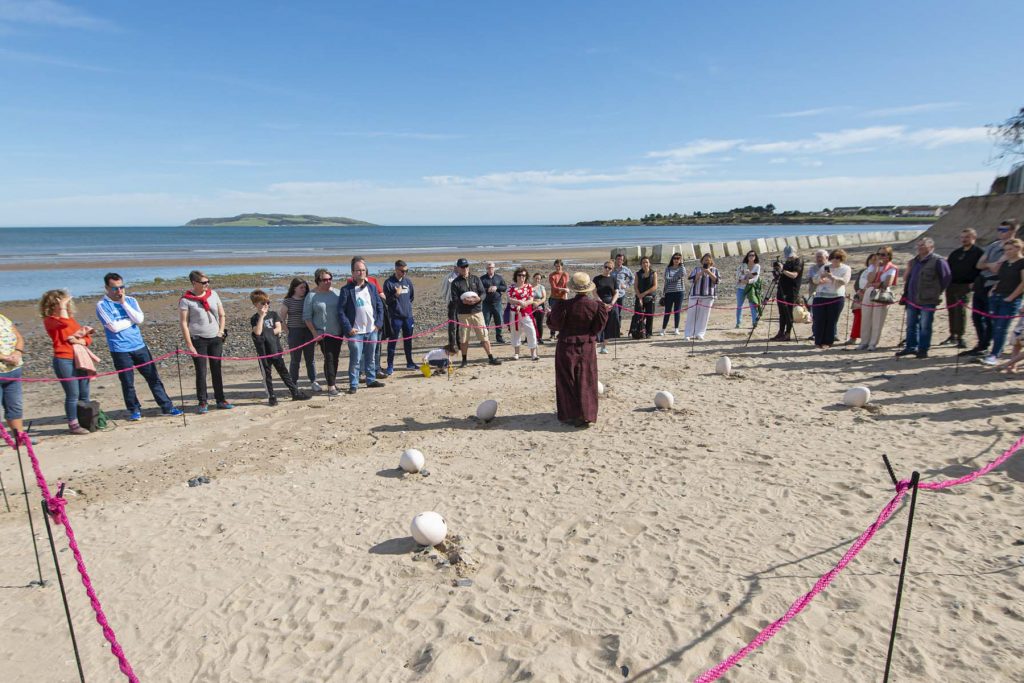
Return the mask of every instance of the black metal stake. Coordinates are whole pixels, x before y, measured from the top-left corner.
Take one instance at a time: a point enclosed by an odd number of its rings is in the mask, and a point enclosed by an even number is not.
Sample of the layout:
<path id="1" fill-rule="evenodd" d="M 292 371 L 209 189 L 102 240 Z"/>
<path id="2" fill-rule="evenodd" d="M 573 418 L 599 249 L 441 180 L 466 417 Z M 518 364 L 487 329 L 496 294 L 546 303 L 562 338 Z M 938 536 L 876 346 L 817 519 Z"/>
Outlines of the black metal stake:
<path id="1" fill-rule="evenodd" d="M 887 456 L 887 454 L 883 454 L 882 457 L 888 473 L 894 487 L 898 486 L 898 482 L 891 464 Z"/>
<path id="2" fill-rule="evenodd" d="M 919 472 L 913 471 L 910 483 L 911 493 L 911 499 L 902 560 L 897 590 L 892 624 L 885 667 L 883 679 L 883 683 L 888 683 L 890 674 L 892 656 L 894 647 L 907 565 L 911 538 L 912 526 L 914 518 L 919 479 Z"/>
<path id="3" fill-rule="evenodd" d="M 14 434 L 16 445 L 16 449 L 24 496 L 35 558 L 37 566 L 38 578 L 38 585 L 41 587 L 46 585 L 41 573 L 41 567 L 34 528 L 34 523 L 28 498 L 27 485 L 25 477 L 22 457 L 20 447 L 21 443 L 20 432 L 15 431 Z"/>
<path id="4" fill-rule="evenodd" d="M 898 350 L 905 347 L 906 339 L 904 332 L 909 311 L 907 307 L 909 303 L 904 306 L 904 314 L 901 318 L 901 326 L 899 336 L 900 337 L 897 346 Z M 900 356 L 896 356 L 897 360 L 901 357 Z"/>
<path id="5" fill-rule="evenodd" d="M 49 518 L 49 511 L 45 500 L 41 500 L 42 510 L 58 582 L 60 590 L 77 666 L 81 683 L 85 683 L 85 679 L 69 606 L 60 568 Z M 57 495 L 58 499 L 63 496 L 64 485 L 62 484 Z"/>
<path id="6" fill-rule="evenodd" d="M 11 510 L 8 500 L 5 487 L 1 475 L 0 478 L 0 492 L 2 492 L 7 512 L 10 512 Z"/>
<path id="7" fill-rule="evenodd" d="M 180 361 L 181 351 L 180 346 L 176 346 L 176 353 L 175 357 L 179 382 L 179 404 L 182 412 L 183 426 L 187 428 L 187 421 L 184 400 L 183 384 Z"/>

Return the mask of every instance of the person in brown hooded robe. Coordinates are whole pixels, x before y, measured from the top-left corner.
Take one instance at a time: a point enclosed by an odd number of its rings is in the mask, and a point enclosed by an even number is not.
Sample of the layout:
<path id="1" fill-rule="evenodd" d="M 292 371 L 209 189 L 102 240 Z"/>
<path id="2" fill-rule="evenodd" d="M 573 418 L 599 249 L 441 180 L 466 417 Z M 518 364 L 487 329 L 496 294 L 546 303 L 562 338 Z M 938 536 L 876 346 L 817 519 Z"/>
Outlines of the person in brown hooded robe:
<path id="1" fill-rule="evenodd" d="M 575 296 L 566 301 L 552 312 L 549 321 L 551 328 L 559 332 L 555 357 L 557 413 L 559 421 L 584 427 L 596 421 L 598 409 L 598 373 L 596 348 L 596 336 L 605 326 L 608 316 L 608 306 L 587 295 L 595 289 L 588 274 L 579 272 L 572 275 L 568 285 L 569 292 Z"/>

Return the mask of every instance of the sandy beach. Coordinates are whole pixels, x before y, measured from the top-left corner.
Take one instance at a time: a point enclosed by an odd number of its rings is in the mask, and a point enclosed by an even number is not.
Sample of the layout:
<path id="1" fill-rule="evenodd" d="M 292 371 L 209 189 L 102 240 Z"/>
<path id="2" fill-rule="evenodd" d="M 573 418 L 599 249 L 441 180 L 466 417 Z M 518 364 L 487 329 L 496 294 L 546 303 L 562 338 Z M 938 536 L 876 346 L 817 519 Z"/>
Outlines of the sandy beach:
<path id="1" fill-rule="evenodd" d="M 541 346 L 541 361 L 487 366 L 481 349 L 470 350 L 471 366 L 446 379 L 400 370 L 379 390 L 268 408 L 254 362 L 227 363 L 227 392 L 236 409 L 195 415 L 190 362 L 182 361 L 187 420 L 158 417 L 142 380 L 135 380 L 147 412 L 141 423 L 124 422 L 117 378 L 95 379 L 92 394 L 112 411 L 112 429 L 85 437 L 65 435 L 59 386 L 29 386 L 25 403 L 48 481 L 68 483 L 70 515 L 98 594 L 134 669 L 142 681 L 688 681 L 747 643 L 829 570 L 893 495 L 881 455 L 888 454 L 901 478 L 918 469 L 925 482 L 960 476 L 997 457 L 1024 432 L 1019 379 L 955 362 L 955 348 L 937 346 L 926 361 L 894 359 L 902 309 L 893 308 L 878 352 L 813 349 L 809 325 L 798 325 L 799 342 L 765 346 L 766 320 L 746 347 L 747 328 L 734 330 L 733 267 L 727 275 L 707 340 L 691 344 L 671 335 L 642 342 L 620 340 L 599 362 L 605 394 L 597 424 L 581 431 L 556 421 L 552 345 Z M 919 495 L 892 678 L 901 681 L 1016 681 L 1024 652 L 1024 461 L 1018 456 L 974 484 Z M 730 681 L 862 681 L 881 679 L 907 518 L 907 502 L 850 567 L 789 626 L 725 677 Z M 5 448 L 0 467 L 12 510 L 0 509 L 0 680 L 78 681 L 42 520 L 36 520 L 45 588 L 27 586 L 36 576 L 16 457 Z M 122 678 L 89 608 L 68 550 L 60 554 L 87 680 L 114 681 Z M 440 551 L 420 551 L 410 537 L 409 520 L 426 509 L 442 514 L 465 551 L 454 567 Z M 144 300 L 149 320 L 144 331 L 155 353 L 174 341 L 173 294 Z M 229 297 L 233 350 L 253 353 L 242 323 L 249 310 L 241 292 Z M 430 475 L 403 475 L 395 469 L 403 448 L 423 450 Z M 867 410 L 841 406 L 842 391 L 857 384 L 870 387 L 874 399 Z M 485 425 L 473 413 L 486 397 L 500 400 L 498 417 Z M 29 303 L 9 307 L 27 326 L 40 327 Z M 173 398 L 180 394 L 173 362 L 160 370 Z M 657 389 L 675 394 L 673 410 L 653 409 Z M 731 378 L 714 374 L 715 362 L 725 354 L 734 360 Z M 32 354 L 47 361 L 45 341 L 29 329 Z M 443 333 L 417 343 L 417 352 L 443 344 Z M 946 314 L 937 315 L 934 341 L 945 338 Z M 578 263 L 604 260 L 602 254 L 572 253 Z M 437 292 L 436 281 L 423 274 L 423 292 Z M 850 263 L 858 270 L 866 251 L 853 250 Z M 211 483 L 191 488 L 185 482 L 202 474 Z M 38 493 L 30 482 L 29 502 L 38 513 Z"/>

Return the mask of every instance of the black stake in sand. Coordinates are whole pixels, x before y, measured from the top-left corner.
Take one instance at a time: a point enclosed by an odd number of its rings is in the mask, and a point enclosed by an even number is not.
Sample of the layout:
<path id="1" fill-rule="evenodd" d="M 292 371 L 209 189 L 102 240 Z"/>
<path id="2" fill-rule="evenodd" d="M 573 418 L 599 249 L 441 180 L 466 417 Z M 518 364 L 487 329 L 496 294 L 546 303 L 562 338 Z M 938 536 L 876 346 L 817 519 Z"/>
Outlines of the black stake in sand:
<path id="1" fill-rule="evenodd" d="M 177 367 L 177 371 L 179 383 L 179 405 L 182 412 L 183 426 L 187 427 L 187 420 L 185 412 L 183 385 L 180 362 L 181 351 L 180 346 L 176 346 L 176 351 L 175 358 Z"/>
<path id="2" fill-rule="evenodd" d="M 49 511 L 45 500 L 41 500 L 42 510 L 58 582 L 60 590 L 76 662 L 81 683 L 85 683 L 85 679 L 70 611 L 55 544 L 49 519 Z M 64 485 L 62 484 L 57 495 L 58 499 L 63 497 Z"/>
<path id="3" fill-rule="evenodd" d="M 2 492 L 7 512 L 10 512 L 11 510 L 8 500 L 5 487 L 1 475 L 0 478 L 0 492 Z M 14 438 L 17 438 L 16 434 Z"/>
<path id="4" fill-rule="evenodd" d="M 41 573 L 41 566 L 38 553 L 38 549 L 34 529 L 34 523 L 28 498 L 27 485 L 24 473 L 23 461 L 20 448 L 22 432 L 15 431 L 14 434 L 16 445 L 16 449 L 21 479 L 23 486 L 23 491 L 29 523 L 30 530 L 38 574 L 38 585 L 41 587 L 46 585 Z"/>
<path id="5" fill-rule="evenodd" d="M 891 663 L 894 647 L 907 566 L 911 539 L 912 526 L 914 518 L 919 480 L 919 472 L 913 471 L 910 482 L 911 500 L 905 538 L 903 554 L 894 608 L 893 618 L 883 679 L 883 683 L 888 683 L 891 669 Z"/>

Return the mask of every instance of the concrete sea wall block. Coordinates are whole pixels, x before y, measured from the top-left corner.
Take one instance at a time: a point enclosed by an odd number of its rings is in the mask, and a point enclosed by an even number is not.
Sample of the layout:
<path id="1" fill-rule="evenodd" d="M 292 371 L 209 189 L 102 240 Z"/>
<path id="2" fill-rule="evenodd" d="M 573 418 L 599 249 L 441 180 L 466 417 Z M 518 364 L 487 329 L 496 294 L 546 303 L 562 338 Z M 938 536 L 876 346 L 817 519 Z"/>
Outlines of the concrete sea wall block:
<path id="1" fill-rule="evenodd" d="M 681 253 L 684 261 L 691 261 L 696 258 L 694 245 L 691 243 L 684 243 L 676 246 L 676 250 Z"/>
<path id="2" fill-rule="evenodd" d="M 751 241 L 751 247 L 760 255 L 769 253 L 769 249 L 766 238 L 756 238 Z"/>
<path id="3" fill-rule="evenodd" d="M 711 243 L 711 252 L 714 258 L 723 258 L 729 255 L 726 248 L 725 243 Z"/>
<path id="4" fill-rule="evenodd" d="M 702 258 L 704 254 L 712 253 L 711 243 L 698 243 L 697 246 L 699 253 L 696 258 Z"/>
<path id="5" fill-rule="evenodd" d="M 810 241 L 807 236 L 796 236 L 795 238 L 797 241 L 798 247 L 802 250 L 806 250 L 811 248 Z"/>
<path id="6" fill-rule="evenodd" d="M 836 247 L 840 246 L 839 235 L 832 234 L 834 235 L 828 235 L 823 237 L 822 247 Z"/>
<path id="7" fill-rule="evenodd" d="M 750 240 L 738 240 L 736 243 L 738 250 L 739 255 L 742 256 L 744 255 L 752 249 L 752 245 Z"/>

